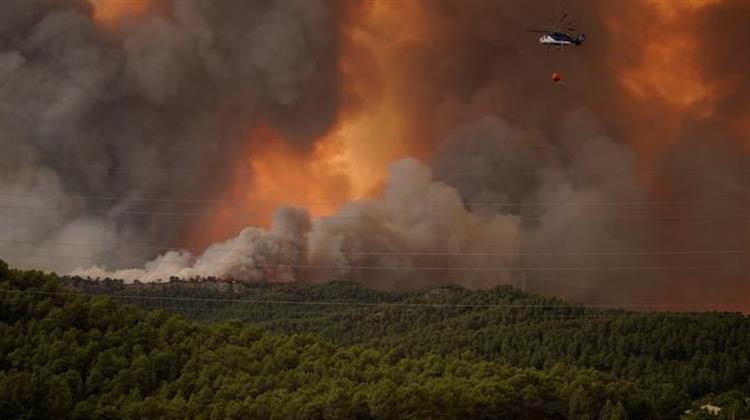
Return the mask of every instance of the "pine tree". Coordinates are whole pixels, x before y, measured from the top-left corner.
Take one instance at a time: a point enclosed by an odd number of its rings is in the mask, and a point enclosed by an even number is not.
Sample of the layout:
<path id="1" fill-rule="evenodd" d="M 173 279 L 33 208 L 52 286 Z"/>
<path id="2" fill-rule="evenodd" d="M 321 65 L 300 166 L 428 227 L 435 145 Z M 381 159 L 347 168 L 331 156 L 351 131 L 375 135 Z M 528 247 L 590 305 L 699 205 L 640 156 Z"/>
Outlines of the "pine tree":
<path id="1" fill-rule="evenodd" d="M 585 415 L 589 414 L 590 408 L 590 404 L 589 397 L 586 391 L 583 386 L 579 386 L 572 394 L 570 398 L 569 405 L 569 417 L 572 419 L 578 419 Z"/>
<path id="2" fill-rule="evenodd" d="M 598 419 L 599 420 L 610 420 L 612 417 L 612 413 L 614 408 L 610 400 L 608 399 L 602 408 L 599 414 Z"/>
<path id="3" fill-rule="evenodd" d="M 624 406 L 620 400 L 615 406 L 613 410 L 612 409 L 612 414 L 610 418 L 610 420 L 626 420 L 628 419 L 627 412 Z"/>

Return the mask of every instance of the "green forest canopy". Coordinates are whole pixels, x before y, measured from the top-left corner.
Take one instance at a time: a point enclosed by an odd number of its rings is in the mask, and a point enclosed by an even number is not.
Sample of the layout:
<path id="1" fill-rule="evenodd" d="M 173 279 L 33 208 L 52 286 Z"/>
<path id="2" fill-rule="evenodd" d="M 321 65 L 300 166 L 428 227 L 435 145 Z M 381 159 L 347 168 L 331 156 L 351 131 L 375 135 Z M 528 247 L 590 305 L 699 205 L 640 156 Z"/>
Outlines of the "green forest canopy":
<path id="1" fill-rule="evenodd" d="M 718 313 L 696 314 L 640 313 L 592 309 L 530 295 L 505 287 L 480 292 L 454 288 L 405 293 L 372 291 L 350 283 L 319 285 L 233 285 L 229 288 L 197 287 L 195 283 L 176 282 L 156 287 L 134 287 L 115 282 L 94 283 L 78 279 L 62 279 L 41 272 L 12 270 L 0 261 L 0 346 L 3 356 L 0 368 L 0 415 L 4 418 L 121 418 L 568 418 L 583 419 L 702 418 L 708 414 L 699 407 L 707 402 L 722 407 L 722 418 L 747 418 L 750 369 L 750 319 L 740 314 Z"/>

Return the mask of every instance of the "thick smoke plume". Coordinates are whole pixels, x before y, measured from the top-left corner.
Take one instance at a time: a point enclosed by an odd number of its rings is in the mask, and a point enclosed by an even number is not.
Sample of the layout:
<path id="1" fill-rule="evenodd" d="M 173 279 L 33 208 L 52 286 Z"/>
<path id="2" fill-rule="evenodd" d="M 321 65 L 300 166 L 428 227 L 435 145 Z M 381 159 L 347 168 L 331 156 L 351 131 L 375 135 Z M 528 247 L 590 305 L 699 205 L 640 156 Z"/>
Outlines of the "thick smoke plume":
<path id="1" fill-rule="evenodd" d="M 185 278 L 211 276 L 226 276 L 239 279 L 318 282 L 337 280 L 356 280 L 374 287 L 408 288 L 457 283 L 476 288 L 516 282 L 525 274 L 533 275 L 541 268 L 551 268 L 547 273 L 560 277 L 560 271 L 546 266 L 568 269 L 578 268 L 581 261 L 591 267 L 591 259 L 580 259 L 573 264 L 554 259 L 545 261 L 522 257 L 530 252 L 581 251 L 610 248 L 615 250 L 625 242 L 638 245 L 638 229 L 617 222 L 617 211 L 590 205 L 603 202 L 612 195 L 637 201 L 639 191 L 631 175 L 633 158 L 625 148 L 594 132 L 582 143 L 572 139 L 570 147 L 577 150 L 579 161 L 573 166 L 561 159 L 540 154 L 538 145 L 553 147 L 537 134 L 516 128 L 495 117 L 487 117 L 453 133 L 437 154 L 434 171 L 445 174 L 446 182 L 436 180 L 431 169 L 413 159 L 406 159 L 393 165 L 381 199 L 348 203 L 330 217 L 312 218 L 302 209 L 279 209 L 271 229 L 247 228 L 236 237 L 211 247 L 200 256 L 171 251 L 148 263 L 145 270 L 126 270 L 111 272 L 98 268 L 76 271 L 77 275 L 153 281 L 174 275 Z M 585 125 L 591 117 L 582 112 L 571 116 L 571 124 Z M 577 180 L 569 175 L 571 169 L 588 169 L 587 180 Z"/>
<path id="2" fill-rule="evenodd" d="M 297 147 L 304 150 L 333 122 L 336 112 L 337 91 L 335 9 L 323 1 L 178 1 L 123 22 L 117 29 L 102 28 L 92 18 L 94 10 L 86 1 L 6 0 L 0 2 L 0 141 L 3 157 L 0 167 L 0 195 L 3 253 L 16 264 L 67 270 L 90 261 L 122 265 L 140 264 L 154 252 L 138 246 L 177 244 L 185 228 L 200 218 L 174 214 L 199 212 L 194 205 L 184 212 L 185 205 L 215 197 L 230 175 L 220 170 L 239 153 L 252 153 L 253 145 L 242 143 L 253 124 L 271 121 Z"/>
<path id="3" fill-rule="evenodd" d="M 343 206 L 334 216 L 313 220 L 304 209 L 279 208 L 271 229 L 247 228 L 236 237 L 211 247 L 198 257 L 182 252 L 169 252 L 147 264 L 145 270 L 125 270 L 108 273 L 102 269 L 89 269 L 76 274 L 152 281 L 174 275 L 182 277 L 227 276 L 258 281 L 264 280 L 321 282 L 336 280 L 359 280 L 371 286 L 391 288 L 428 286 L 436 284 L 460 282 L 478 287 L 496 284 L 511 279 L 506 269 L 520 246 L 519 216 L 498 214 L 482 217 L 467 210 L 456 190 L 443 183 L 434 181 L 428 168 L 411 158 L 392 165 L 390 180 L 384 191 L 382 200 L 357 202 Z M 462 268 L 471 268 L 478 264 L 485 267 L 474 272 Z M 490 249 L 498 255 L 480 255 Z M 461 272 L 453 273 L 459 267 Z"/>
<path id="4" fill-rule="evenodd" d="M 750 15 L 747 2 L 724 0 L 685 2 L 565 2 L 565 10 L 540 1 L 414 1 L 400 11 L 383 6 L 384 2 L 266 1 L 172 1 L 125 20 L 115 29 L 98 27 L 86 2 L 40 1 L 0 2 L 1 145 L 11 158 L 0 162 L 3 254 L 12 262 L 90 275 L 154 281 L 171 277 L 217 276 L 248 280 L 320 282 L 347 278 L 380 288 L 411 288 L 450 283 L 481 287 L 507 283 L 590 302 L 708 303 L 733 310 L 750 298 L 750 221 L 747 217 L 750 180 L 747 56 L 731 47 L 747 34 L 743 17 Z M 298 153 L 308 153 L 351 115 L 367 116 L 369 103 L 389 99 L 388 128 L 372 124 L 368 139 L 388 135 L 372 149 L 395 144 L 418 159 L 407 158 L 393 164 L 380 194 L 347 203 L 326 217 L 311 216 L 305 208 L 280 208 L 271 227 L 251 227 L 200 252 L 179 251 L 184 231 L 200 228 L 211 208 L 199 201 L 220 199 L 233 173 L 201 172 L 200 168 L 234 168 L 238 157 L 263 148 L 262 139 L 246 140 L 258 124 L 271 124 Z M 582 47 L 561 51 L 539 50 L 525 27 L 553 23 L 566 11 L 589 37 Z M 563 86 L 547 81 L 552 70 L 563 72 Z M 177 198 L 173 201 L 147 202 L 149 197 Z M 46 207 L 55 211 L 24 210 L 20 207 Z"/>

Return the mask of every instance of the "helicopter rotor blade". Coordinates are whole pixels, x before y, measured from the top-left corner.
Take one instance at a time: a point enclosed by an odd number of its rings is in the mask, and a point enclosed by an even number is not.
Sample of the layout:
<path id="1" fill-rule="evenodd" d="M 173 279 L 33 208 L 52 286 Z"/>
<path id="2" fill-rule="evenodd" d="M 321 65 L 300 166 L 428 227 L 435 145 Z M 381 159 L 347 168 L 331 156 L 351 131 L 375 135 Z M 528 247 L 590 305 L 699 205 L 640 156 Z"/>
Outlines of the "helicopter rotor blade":
<path id="1" fill-rule="evenodd" d="M 563 23 L 567 17 L 568 16 L 567 13 L 564 13 L 558 22 L 556 23 L 555 27 L 558 27 L 563 24 Z"/>

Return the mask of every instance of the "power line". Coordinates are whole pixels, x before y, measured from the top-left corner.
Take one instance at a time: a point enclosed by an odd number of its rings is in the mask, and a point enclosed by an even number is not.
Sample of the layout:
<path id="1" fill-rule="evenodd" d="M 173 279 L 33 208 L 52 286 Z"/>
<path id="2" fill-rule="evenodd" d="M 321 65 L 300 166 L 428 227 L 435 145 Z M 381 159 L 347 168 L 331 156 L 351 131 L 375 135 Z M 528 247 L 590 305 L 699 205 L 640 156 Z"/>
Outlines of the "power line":
<path id="1" fill-rule="evenodd" d="M 750 254 L 750 249 L 737 249 L 697 250 L 639 250 L 617 251 L 513 251 L 442 252 L 408 251 L 377 251 L 355 250 L 344 250 L 328 252 L 324 252 L 309 250 L 286 250 L 274 252 L 280 255 L 296 254 L 331 255 L 396 256 L 449 256 L 468 257 L 475 256 L 479 257 L 498 256 L 539 256 L 562 257 L 597 256 L 644 256 L 655 255 L 668 256 L 723 255 Z M 112 244 L 99 243 L 52 242 L 44 242 L 45 245 L 73 247 L 95 248 L 99 249 L 107 247 Z M 173 250 L 180 250 L 181 246 L 135 245 L 126 244 L 117 246 L 120 248 L 170 251 Z M 246 253 L 251 250 L 244 248 L 221 248 L 213 245 L 210 252 L 229 253 Z M 38 246 L 39 242 L 23 241 L 0 241 L 0 244 L 9 245 L 21 245 Z"/>
<path id="2" fill-rule="evenodd" d="M 563 266 L 555 267 L 533 266 L 524 267 L 520 266 L 489 267 L 485 266 L 470 267 L 466 266 L 391 266 L 377 265 L 346 265 L 324 264 L 303 264 L 293 263 L 289 264 L 277 263 L 273 264 L 261 263 L 249 263 L 243 267 L 250 269 L 311 269 L 334 270 L 409 271 L 453 271 L 486 272 L 490 271 L 505 272 L 580 272 L 603 271 L 680 271 L 703 270 L 727 270 L 731 269 L 738 270 L 748 268 L 744 266 L 710 265 L 658 265 L 608 266 L 604 265 L 594 266 Z M 84 261 L 94 261 L 97 259 L 90 257 L 19 254 L 8 253 L 3 255 L 21 258 Z M 168 264 L 173 263 L 182 264 L 185 260 L 179 259 L 169 260 L 160 258 L 159 263 Z M 225 266 L 225 263 L 211 262 L 201 262 L 196 266 Z M 186 268 L 196 268 L 191 266 Z"/>
<path id="3" fill-rule="evenodd" d="M 496 202 L 468 201 L 463 204 L 469 207 L 479 206 L 484 207 L 526 207 L 570 205 L 589 207 L 590 206 L 608 206 L 677 205 L 712 204 L 721 203 L 750 203 L 750 197 L 735 198 L 719 197 L 719 198 L 684 200 L 650 200 L 594 201 L 584 202 L 572 200 L 562 201 L 508 201 Z M 244 199 L 215 199 L 167 198 L 120 196 L 107 196 L 86 195 L 72 198 L 91 201 L 125 201 L 137 203 L 184 203 L 217 204 L 237 203 L 246 204 Z M 40 194 L 9 192 L 0 191 L 0 196 L 48 199 L 59 199 L 61 195 Z M 337 202 L 295 202 L 281 205 L 296 206 L 331 206 L 331 207 L 359 201 L 355 199 L 343 203 Z"/>
<path id="4" fill-rule="evenodd" d="M 166 198 L 144 197 L 124 196 L 108 196 L 86 195 L 75 195 L 71 198 L 77 199 L 95 201 L 119 201 L 142 202 L 164 202 L 187 203 L 228 203 L 242 201 L 237 199 L 203 199 L 181 198 L 174 198 L 170 197 Z M 30 193 L 8 192 L 0 191 L 0 196 L 15 197 L 40 198 L 47 199 L 55 199 L 66 196 L 59 194 L 36 194 Z"/>
<path id="5" fill-rule="evenodd" d="M 695 215 L 667 216 L 627 216 L 605 217 L 587 217 L 586 220 L 595 221 L 653 221 L 676 220 L 714 220 L 718 219 L 727 220 L 750 220 L 750 213 L 746 214 L 739 214 Z M 127 215 L 141 215 L 171 217 L 186 217 L 205 216 L 205 212 L 175 212 L 153 211 L 123 210 L 97 211 L 99 210 L 87 210 L 75 214 L 94 214 L 114 216 Z M 0 206 L 0 209 L 13 210 L 58 212 L 63 213 L 62 208 L 52 207 L 24 206 Z M 311 219 L 322 220 L 360 220 L 367 219 L 367 213 L 363 217 L 355 216 L 312 216 Z M 516 216 L 525 221 L 541 221 L 548 220 L 548 217 L 531 217 L 518 214 L 497 214 L 501 216 Z M 483 208 L 480 205 L 476 208 Z"/>
<path id="6" fill-rule="evenodd" d="M 735 302 L 705 303 L 641 303 L 581 304 L 564 303 L 556 304 L 520 304 L 512 303 L 496 304 L 474 303 L 441 303 L 381 302 L 332 301 L 310 300 L 274 300 L 235 298 L 220 298 L 165 296 L 136 295 L 50 291 L 7 289 L 0 289 L 0 292 L 10 292 L 22 294 L 57 296 L 92 297 L 106 297 L 116 299 L 151 300 L 161 301 L 226 303 L 231 304 L 286 305 L 317 306 L 349 306 L 372 307 L 437 308 L 560 308 L 578 310 L 589 308 L 612 309 L 627 307 L 647 308 L 652 307 L 688 307 L 747 306 L 747 303 Z"/>
<path id="7" fill-rule="evenodd" d="M 41 165 L 49 168 L 67 170 L 101 170 L 109 172 L 139 172 L 184 173 L 210 174 L 214 173 L 255 175 L 254 171 L 247 169 L 225 169 L 193 167 L 160 167 L 129 165 L 66 165 L 50 163 Z M 592 170 L 556 168 L 528 170 L 488 170 L 484 171 L 470 170 L 445 170 L 438 168 L 429 168 L 435 177 L 450 175 L 537 175 L 545 173 L 577 175 L 593 175 L 601 173 L 601 170 Z M 631 168 L 608 172 L 614 174 L 622 173 L 627 174 L 671 175 L 680 176 L 697 174 L 701 175 L 706 173 L 706 171 L 691 169 L 671 169 L 639 170 Z M 750 175 L 750 170 L 733 170 L 722 173 L 733 175 Z M 556 146 L 549 146 L 548 149 L 557 150 Z"/>
<path id="8" fill-rule="evenodd" d="M 417 303 L 369 302 L 343 301 L 326 301 L 308 300 L 304 301 L 290 300 L 267 300 L 251 299 L 219 298 L 185 297 L 163 296 L 120 295 L 116 294 L 101 294 L 95 293 L 91 294 L 72 292 L 62 292 L 27 290 L 1 290 L 5 292 L 14 292 L 23 294 L 77 296 L 102 296 L 125 299 L 163 300 L 168 301 L 187 301 L 221 303 L 269 304 L 290 305 L 329 306 L 355 306 L 374 307 L 379 306 L 394 307 L 433 307 L 482 308 L 505 307 L 532 308 L 550 307 L 581 308 L 571 304 L 540 305 L 528 304 L 457 304 L 435 303 Z"/>

